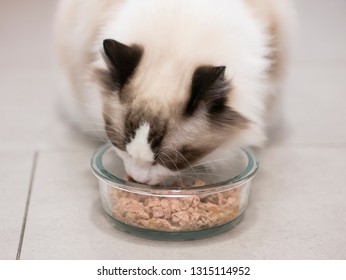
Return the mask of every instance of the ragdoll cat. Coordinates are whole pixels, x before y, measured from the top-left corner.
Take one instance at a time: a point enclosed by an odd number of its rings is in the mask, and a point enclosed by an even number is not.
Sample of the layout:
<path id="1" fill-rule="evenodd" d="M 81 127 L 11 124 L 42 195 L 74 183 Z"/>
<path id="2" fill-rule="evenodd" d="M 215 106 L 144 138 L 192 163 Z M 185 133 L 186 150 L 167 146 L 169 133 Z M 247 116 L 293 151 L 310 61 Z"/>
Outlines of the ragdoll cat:
<path id="1" fill-rule="evenodd" d="M 156 184 L 168 176 L 202 162 L 216 160 L 238 146 L 261 146 L 265 139 L 266 118 L 278 90 L 291 17 L 291 9 L 288 1 L 280 0 L 66 0 L 60 2 L 56 25 L 56 45 L 69 89 L 64 91 L 65 97 L 64 108 L 73 122 L 97 132 L 103 123 L 105 134 L 123 160 L 127 173 L 139 183 Z"/>

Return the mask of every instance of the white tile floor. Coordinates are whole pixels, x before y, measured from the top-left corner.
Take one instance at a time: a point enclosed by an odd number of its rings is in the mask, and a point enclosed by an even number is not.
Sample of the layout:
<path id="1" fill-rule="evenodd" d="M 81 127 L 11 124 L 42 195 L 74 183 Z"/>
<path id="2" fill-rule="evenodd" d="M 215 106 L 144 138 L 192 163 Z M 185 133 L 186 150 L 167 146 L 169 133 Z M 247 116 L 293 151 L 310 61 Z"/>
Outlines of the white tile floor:
<path id="1" fill-rule="evenodd" d="M 227 233 L 204 240 L 189 242 L 159 242 L 142 239 L 120 232 L 112 227 L 103 215 L 98 194 L 97 183 L 90 171 L 88 159 L 98 144 L 88 141 L 65 125 L 59 116 L 56 101 L 56 80 L 51 66 L 52 56 L 50 39 L 52 18 L 56 1 L 34 0 L 1 2 L 0 9 L 0 166 L 0 259 L 62 259 L 346 259 L 346 168 L 346 2 L 342 0 L 325 1 L 321 0 L 297 0 L 300 20 L 300 30 L 285 92 L 284 105 L 285 122 L 282 136 L 262 152 L 260 172 L 253 185 L 249 208 L 243 221 L 235 228 Z"/>

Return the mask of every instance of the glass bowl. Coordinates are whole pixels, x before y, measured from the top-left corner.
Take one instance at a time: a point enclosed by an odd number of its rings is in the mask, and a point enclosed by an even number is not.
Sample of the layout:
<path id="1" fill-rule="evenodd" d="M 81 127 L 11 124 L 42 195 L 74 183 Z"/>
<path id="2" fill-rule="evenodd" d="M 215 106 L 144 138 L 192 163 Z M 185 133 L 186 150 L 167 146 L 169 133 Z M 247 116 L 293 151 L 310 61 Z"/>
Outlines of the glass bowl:
<path id="1" fill-rule="evenodd" d="M 117 155 L 111 144 L 105 144 L 96 151 L 91 160 L 91 167 L 93 172 L 98 179 L 101 199 L 105 212 L 118 229 L 142 237 L 159 240 L 191 240 L 209 237 L 227 231 L 240 221 L 246 209 L 249 195 L 251 181 L 257 172 L 259 164 L 252 152 L 247 149 L 238 149 L 221 160 L 213 161 L 181 172 L 179 176 L 169 178 L 159 186 L 149 186 L 128 181 L 122 160 Z"/>

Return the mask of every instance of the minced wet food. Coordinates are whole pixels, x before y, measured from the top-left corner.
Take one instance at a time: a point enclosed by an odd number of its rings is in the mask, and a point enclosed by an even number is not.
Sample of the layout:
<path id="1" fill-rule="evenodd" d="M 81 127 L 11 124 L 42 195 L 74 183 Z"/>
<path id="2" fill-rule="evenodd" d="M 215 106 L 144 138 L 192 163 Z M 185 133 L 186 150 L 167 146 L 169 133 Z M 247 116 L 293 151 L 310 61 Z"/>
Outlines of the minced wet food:
<path id="1" fill-rule="evenodd" d="M 111 189 L 110 194 L 112 205 L 112 214 L 115 219 L 126 224 L 141 228 L 159 231 L 171 232 L 192 231 L 201 230 L 210 228 L 225 224 L 237 218 L 239 214 L 240 192 L 239 188 L 233 188 L 233 189 L 213 194 L 203 196 L 171 197 L 159 197 L 136 194 L 116 189 Z M 200 187 L 206 184 L 202 181 L 198 180 L 193 183 L 193 187 Z"/>

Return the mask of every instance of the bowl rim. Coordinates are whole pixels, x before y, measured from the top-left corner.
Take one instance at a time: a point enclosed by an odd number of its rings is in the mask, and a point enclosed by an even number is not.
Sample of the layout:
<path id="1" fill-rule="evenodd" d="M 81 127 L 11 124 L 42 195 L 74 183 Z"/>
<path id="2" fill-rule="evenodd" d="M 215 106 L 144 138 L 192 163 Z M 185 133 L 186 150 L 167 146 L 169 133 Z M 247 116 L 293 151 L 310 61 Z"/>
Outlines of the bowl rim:
<path id="1" fill-rule="evenodd" d="M 240 149 L 246 156 L 248 160 L 248 164 L 240 174 L 231 178 L 214 183 L 205 185 L 205 186 L 193 188 L 189 187 L 182 187 L 178 189 L 164 188 L 143 184 L 130 182 L 114 175 L 105 168 L 102 162 L 103 157 L 107 151 L 114 146 L 110 143 L 106 143 L 96 150 L 93 155 L 90 162 L 92 171 L 97 178 L 102 181 L 115 188 L 122 189 L 126 191 L 131 191 L 137 193 L 139 192 L 144 193 L 150 193 L 160 191 L 161 195 L 163 193 L 180 195 L 186 193 L 190 195 L 191 193 L 214 192 L 222 191 L 226 189 L 228 190 L 242 185 L 252 179 L 258 171 L 259 167 L 259 162 L 252 151 L 248 148 L 242 148 Z"/>

